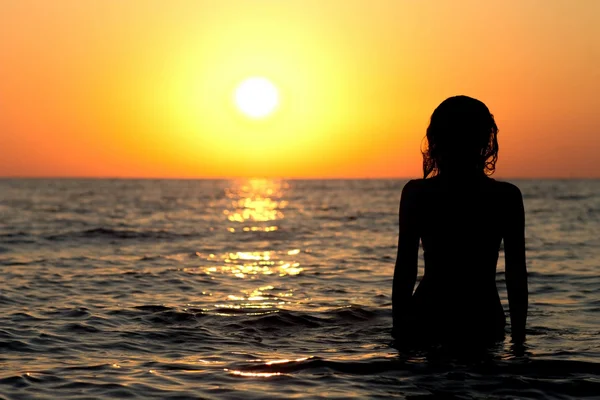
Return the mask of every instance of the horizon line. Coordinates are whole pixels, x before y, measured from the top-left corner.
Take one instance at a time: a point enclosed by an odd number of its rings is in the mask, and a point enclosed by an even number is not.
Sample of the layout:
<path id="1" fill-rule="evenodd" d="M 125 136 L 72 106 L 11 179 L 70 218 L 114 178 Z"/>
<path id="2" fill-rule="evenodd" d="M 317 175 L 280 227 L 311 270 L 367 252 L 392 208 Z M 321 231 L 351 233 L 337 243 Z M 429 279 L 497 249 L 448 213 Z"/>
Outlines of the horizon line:
<path id="1" fill-rule="evenodd" d="M 201 177 L 143 177 L 97 176 L 0 176 L 0 180 L 75 180 L 79 179 L 84 180 L 250 180 L 254 179 L 261 180 L 267 179 L 282 180 L 401 180 L 422 179 L 422 176 L 416 177 L 401 176 L 393 177 L 342 177 L 297 177 L 255 176 L 251 177 L 243 176 Z M 504 177 L 498 177 L 499 180 L 599 180 L 600 176 L 581 176 L 559 177 L 536 176 L 524 177 L 513 177 L 508 176 Z"/>

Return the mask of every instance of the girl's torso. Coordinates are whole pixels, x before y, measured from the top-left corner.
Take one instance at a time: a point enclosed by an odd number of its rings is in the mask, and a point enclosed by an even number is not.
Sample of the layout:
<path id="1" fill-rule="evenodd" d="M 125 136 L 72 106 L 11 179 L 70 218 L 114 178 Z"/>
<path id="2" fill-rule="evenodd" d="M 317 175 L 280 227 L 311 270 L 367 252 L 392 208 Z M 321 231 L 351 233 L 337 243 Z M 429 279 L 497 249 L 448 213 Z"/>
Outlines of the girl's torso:
<path id="1" fill-rule="evenodd" d="M 451 326 L 488 331 L 504 329 L 505 318 L 495 282 L 497 261 L 501 242 L 505 215 L 502 201 L 505 184 L 483 176 L 469 180 L 451 180 L 439 177 L 419 181 L 418 221 L 425 262 L 425 273 L 413 297 L 411 308 L 417 325 L 429 329 L 438 329 Z"/>

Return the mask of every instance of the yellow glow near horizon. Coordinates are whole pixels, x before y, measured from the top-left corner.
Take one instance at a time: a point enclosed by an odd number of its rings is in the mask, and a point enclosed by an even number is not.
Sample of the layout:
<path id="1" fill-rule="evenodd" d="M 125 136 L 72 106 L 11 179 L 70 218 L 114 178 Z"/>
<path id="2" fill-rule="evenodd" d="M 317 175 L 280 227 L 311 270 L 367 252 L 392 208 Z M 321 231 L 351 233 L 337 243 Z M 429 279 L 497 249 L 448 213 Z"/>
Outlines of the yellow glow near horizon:
<path id="1" fill-rule="evenodd" d="M 273 112 L 278 105 L 279 101 L 279 92 L 275 85 L 269 80 L 263 77 L 252 77 L 243 81 L 237 88 L 235 92 L 235 102 L 238 108 L 246 115 L 252 118 L 258 119 L 266 117 Z"/>

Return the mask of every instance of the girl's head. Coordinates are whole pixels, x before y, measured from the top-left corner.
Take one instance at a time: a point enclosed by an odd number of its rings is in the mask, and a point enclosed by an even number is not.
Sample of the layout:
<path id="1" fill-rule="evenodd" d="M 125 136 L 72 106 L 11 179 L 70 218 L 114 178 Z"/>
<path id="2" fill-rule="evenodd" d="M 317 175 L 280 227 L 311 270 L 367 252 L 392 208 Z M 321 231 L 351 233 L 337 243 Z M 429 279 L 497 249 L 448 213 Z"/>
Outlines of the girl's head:
<path id="1" fill-rule="evenodd" d="M 423 152 L 423 168 L 424 178 L 441 174 L 474 174 L 483 172 L 489 175 L 493 174 L 498 156 L 498 146 L 497 137 L 498 129 L 493 116 L 483 102 L 467 96 L 454 96 L 443 101 L 433 112 L 426 135 L 426 143 Z"/>

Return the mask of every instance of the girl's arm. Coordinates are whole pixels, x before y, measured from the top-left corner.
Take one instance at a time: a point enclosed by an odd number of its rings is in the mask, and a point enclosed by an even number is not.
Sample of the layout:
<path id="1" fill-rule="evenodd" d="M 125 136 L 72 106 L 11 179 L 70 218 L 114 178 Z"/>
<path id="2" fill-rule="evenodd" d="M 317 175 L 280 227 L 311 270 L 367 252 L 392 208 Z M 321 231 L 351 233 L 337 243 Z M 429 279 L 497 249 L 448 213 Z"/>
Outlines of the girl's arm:
<path id="1" fill-rule="evenodd" d="M 417 192 L 416 181 L 409 181 L 404 187 L 402 192 L 399 211 L 399 232 L 397 252 L 393 281 L 392 297 L 393 327 L 392 335 L 396 338 L 402 337 L 406 332 L 406 325 L 408 321 L 410 303 L 416 280 L 418 268 L 418 261 L 419 235 L 417 227 Z"/>
<path id="2" fill-rule="evenodd" d="M 528 302 L 528 288 L 526 262 L 525 239 L 525 219 L 522 195 L 519 189 L 515 186 L 511 185 L 507 201 L 509 207 L 506 222 L 507 223 L 504 236 L 505 268 L 506 283 L 510 314 L 512 337 L 515 342 L 522 342 L 525 338 L 525 328 L 527 316 Z"/>

